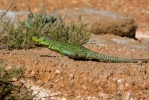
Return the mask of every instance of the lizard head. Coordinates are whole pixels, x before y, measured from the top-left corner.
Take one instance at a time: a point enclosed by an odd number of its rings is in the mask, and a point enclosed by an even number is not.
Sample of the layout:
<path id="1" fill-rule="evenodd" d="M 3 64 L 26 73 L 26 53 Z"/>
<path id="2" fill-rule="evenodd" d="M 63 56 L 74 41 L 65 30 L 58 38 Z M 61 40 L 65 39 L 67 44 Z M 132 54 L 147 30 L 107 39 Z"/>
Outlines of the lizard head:
<path id="1" fill-rule="evenodd" d="M 39 44 L 49 45 L 49 42 L 53 39 L 51 39 L 48 37 L 38 37 L 34 36 L 33 38 L 32 36 L 32 40 Z"/>

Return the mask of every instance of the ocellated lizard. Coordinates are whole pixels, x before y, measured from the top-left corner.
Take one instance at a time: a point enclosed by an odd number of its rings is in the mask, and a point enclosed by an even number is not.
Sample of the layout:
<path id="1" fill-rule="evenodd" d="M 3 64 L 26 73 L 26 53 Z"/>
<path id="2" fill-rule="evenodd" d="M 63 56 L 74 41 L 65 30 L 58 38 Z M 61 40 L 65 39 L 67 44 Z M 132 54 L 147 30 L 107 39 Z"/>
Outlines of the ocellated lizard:
<path id="1" fill-rule="evenodd" d="M 75 58 L 80 59 L 80 58 L 91 59 L 107 62 L 122 63 L 128 63 L 132 62 L 133 63 L 137 63 L 138 61 L 145 62 L 149 62 L 149 59 L 137 59 L 121 58 L 117 57 L 109 56 L 103 54 L 97 53 L 86 48 L 80 45 L 70 43 L 66 43 L 61 41 L 57 41 L 49 38 L 47 37 L 32 37 L 32 40 L 39 44 L 44 45 L 45 45 L 50 49 L 59 53 L 62 55 L 65 55 L 71 58 Z"/>

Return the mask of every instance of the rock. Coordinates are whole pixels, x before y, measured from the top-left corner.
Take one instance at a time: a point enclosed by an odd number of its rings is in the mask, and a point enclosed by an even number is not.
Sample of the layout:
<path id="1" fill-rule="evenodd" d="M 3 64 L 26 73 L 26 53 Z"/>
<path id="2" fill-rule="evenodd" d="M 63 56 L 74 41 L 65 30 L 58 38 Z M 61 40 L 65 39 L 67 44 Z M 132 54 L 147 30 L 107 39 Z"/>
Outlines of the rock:
<path id="1" fill-rule="evenodd" d="M 134 19 L 134 18 L 130 16 L 126 13 L 110 11 L 101 11 L 93 9 L 87 8 L 64 8 L 64 9 L 53 11 L 55 12 L 50 13 L 50 15 L 54 15 L 57 19 L 59 16 L 63 18 L 64 22 L 68 24 L 69 23 L 72 21 L 74 21 L 74 23 L 76 23 L 80 22 L 78 17 L 81 16 L 81 22 L 85 24 L 89 23 L 88 28 L 91 26 L 94 34 L 113 34 L 125 37 L 125 36 L 128 37 L 135 38 L 135 33 L 138 26 L 138 25 Z"/>
<path id="2" fill-rule="evenodd" d="M 20 11 L 16 12 L 12 11 L 8 11 L 2 18 L 2 19 L 4 22 L 8 22 L 10 19 L 10 23 L 11 21 L 12 23 L 18 20 L 18 17 L 21 18 L 20 16 L 25 16 L 26 14 L 26 16 L 30 13 L 26 11 Z M 7 10 L 0 10 L 0 16 L 2 16 L 6 11 Z M 22 19 L 23 21 L 23 18 Z"/>

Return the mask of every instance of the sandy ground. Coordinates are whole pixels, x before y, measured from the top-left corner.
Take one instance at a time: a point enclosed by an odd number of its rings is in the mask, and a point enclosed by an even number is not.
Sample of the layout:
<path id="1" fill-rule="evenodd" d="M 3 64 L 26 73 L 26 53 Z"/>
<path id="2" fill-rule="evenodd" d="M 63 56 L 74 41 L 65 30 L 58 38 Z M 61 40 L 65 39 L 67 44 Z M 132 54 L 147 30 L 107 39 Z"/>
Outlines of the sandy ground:
<path id="1" fill-rule="evenodd" d="M 38 86 L 41 88 L 46 89 L 51 91 L 50 94 L 41 98 L 48 98 L 45 100 L 55 100 L 59 99 L 68 100 L 107 100 L 107 99 L 111 100 L 115 98 L 123 98 L 123 100 L 145 100 L 149 99 L 149 63 L 140 63 L 142 62 L 134 63 L 108 63 L 89 60 L 86 61 L 82 60 L 77 60 L 71 59 L 65 56 L 61 58 L 61 55 L 50 50 L 46 48 L 35 48 L 37 49 L 19 50 L 8 50 L 4 49 L 0 50 L 0 60 L 3 61 L 6 66 L 23 66 L 27 68 L 25 74 L 27 78 L 25 79 L 27 83 L 31 85 Z M 95 8 L 101 10 L 110 10 L 123 11 L 127 12 L 135 18 L 139 24 L 138 32 L 144 32 L 146 35 L 149 30 L 148 18 L 149 14 L 149 0 L 141 0 L 113 0 L 109 1 L 103 0 L 72 0 L 74 1 L 66 0 L 49 0 L 44 3 L 38 3 L 39 0 L 30 0 L 30 4 L 33 11 L 36 12 L 37 10 L 37 4 L 46 5 L 49 12 L 54 10 L 72 6 L 73 7 L 86 7 Z M 109 35 L 104 35 L 98 36 L 93 34 L 89 42 L 83 46 L 94 51 L 108 55 L 121 57 L 124 58 L 149 58 L 148 51 L 149 53 L 149 41 L 145 39 L 142 39 L 139 41 L 133 39 L 123 38 L 117 36 Z M 27 8 L 25 5 L 25 0 L 23 0 L 21 4 L 16 8 L 12 10 L 16 11 L 21 10 L 26 10 Z M 3 0 L 5 1 L 0 1 L 0 3 L 3 9 L 9 8 L 8 7 L 10 0 Z M 124 42 L 117 43 L 116 40 L 124 40 Z M 19 0 L 15 1 L 19 3 Z"/>

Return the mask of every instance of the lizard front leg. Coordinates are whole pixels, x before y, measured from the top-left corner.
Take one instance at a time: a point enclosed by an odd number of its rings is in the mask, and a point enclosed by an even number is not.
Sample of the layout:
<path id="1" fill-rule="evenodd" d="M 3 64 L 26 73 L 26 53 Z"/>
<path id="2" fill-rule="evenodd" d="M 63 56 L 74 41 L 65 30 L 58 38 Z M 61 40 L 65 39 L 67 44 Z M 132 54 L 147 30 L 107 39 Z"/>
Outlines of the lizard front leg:
<path id="1" fill-rule="evenodd" d="M 61 49 L 56 47 L 48 46 L 49 49 L 53 51 L 57 52 L 61 54 L 61 57 L 63 57 L 63 53 Z"/>

